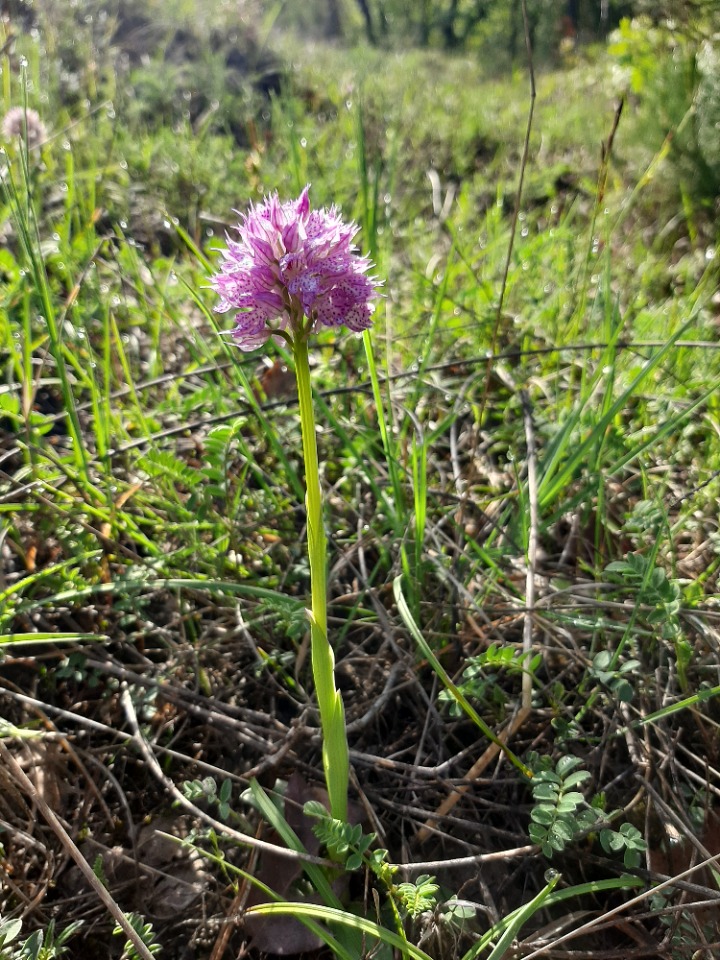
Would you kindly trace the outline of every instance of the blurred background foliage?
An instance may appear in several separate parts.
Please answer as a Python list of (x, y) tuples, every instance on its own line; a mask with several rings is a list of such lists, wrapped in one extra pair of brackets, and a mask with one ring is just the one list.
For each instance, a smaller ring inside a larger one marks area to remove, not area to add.
[[(123, 157), (114, 192), (110, 176), (105, 204), (113, 217), (127, 220), (143, 198), (133, 194), (142, 189), (169, 207), (182, 197), (188, 212), (180, 220), (196, 236), (201, 207), (219, 210), (238, 203), (231, 184), (244, 180), (258, 186), (257, 173), (270, 139), (295, 121), (285, 113), (294, 99), (298, 114), (332, 122), (338, 111), (344, 57), (356, 77), (364, 77), (364, 96), (380, 74), (393, 80), (379, 97), (381, 113), (408, 111), (414, 140), (423, 139), (422, 128), (443, 125), (442, 109), (467, 98), (466, 84), (456, 76), (468, 69), (481, 80), (506, 78), (512, 83), (525, 75), (527, 65), (521, 0), (306, 0), (302, 3), (281, 0), (68, 0), (1, 0), (7, 39), (32, 36), (45, 45), (46, 61), (32, 81), (42, 101), (67, 107), (66, 123), (104, 97), (122, 122), (114, 126), (111, 155)], [(660, 150), (669, 155), (676, 175), (668, 186), (673, 199), (713, 212), (720, 185), (720, 55), (718, 44), (720, 0), (527, 0), (528, 26), (536, 68), (546, 76), (555, 70), (559, 96), (564, 71), (570, 81), (575, 67), (587, 66), (587, 81), (615, 98), (626, 94), (635, 121), (624, 139), (650, 156)], [(460, 178), (475, 162), (496, 150), (491, 130), (456, 130), (456, 157), (428, 156), (429, 164)], [(436, 102), (437, 111), (413, 110), (402, 78), (417, 67), (416, 102)], [(168, 232), (159, 213), (148, 226), (148, 238)], [(598, 142), (591, 117), (585, 117), (590, 137)], [(368, 121), (373, 119), (373, 103), (367, 103)], [(90, 115), (85, 124), (101, 124)]]

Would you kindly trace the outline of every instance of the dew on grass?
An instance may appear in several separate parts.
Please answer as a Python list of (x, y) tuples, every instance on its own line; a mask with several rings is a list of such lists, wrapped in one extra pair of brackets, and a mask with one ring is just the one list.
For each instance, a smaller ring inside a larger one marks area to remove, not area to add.
[(71, 149), (71, 144), (69, 140), (65, 139), (62, 142), (62, 149), (65, 151), (70, 151)]
[(21, 69), (27, 68), (28, 66), (28, 59), (23, 55), (22, 54), (19, 58), (18, 62)]
[(119, 223), (120, 228), (124, 230), (125, 229), (127, 229), (128, 223), (124, 220), (120, 220)]
[(300, 145), (304, 150), (307, 146), (307, 139), (303, 137), (303, 138), (300, 139)]
[(709, 261), (713, 260), (716, 255), (716, 249), (711, 246), (705, 249), (705, 259)]

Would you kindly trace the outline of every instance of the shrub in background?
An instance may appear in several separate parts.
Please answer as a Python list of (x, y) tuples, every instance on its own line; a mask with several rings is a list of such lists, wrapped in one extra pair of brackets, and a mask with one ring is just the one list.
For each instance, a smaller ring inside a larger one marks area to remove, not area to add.
[(638, 109), (638, 133), (648, 146), (660, 151), (664, 140), (682, 196), (703, 207), (713, 208), (720, 193), (720, 56), (716, 42), (711, 39), (700, 40), (696, 34), (682, 28), (682, 24), (668, 19), (655, 23), (647, 16), (623, 20), (618, 29), (611, 34), (609, 51), (615, 62), (615, 82), (619, 92), (628, 92)]

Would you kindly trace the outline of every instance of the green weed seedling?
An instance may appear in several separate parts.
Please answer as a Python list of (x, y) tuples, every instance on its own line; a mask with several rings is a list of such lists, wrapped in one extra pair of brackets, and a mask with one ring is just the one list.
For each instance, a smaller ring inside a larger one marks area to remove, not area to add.
[(194, 803), (203, 800), (211, 806), (216, 806), (219, 818), (224, 821), (228, 820), (232, 813), (230, 803), (232, 792), (232, 781), (224, 780), (219, 789), (215, 779), (209, 776), (202, 779), (182, 782), (182, 790), (184, 797)]
[(360, 824), (351, 825), (333, 818), (322, 804), (316, 801), (308, 801), (304, 806), (304, 813), (318, 821), (313, 827), (313, 831), (320, 841), (335, 852), (347, 870), (354, 871), (365, 865), (385, 884), (390, 884), (398, 867), (387, 863), (388, 851), (383, 849), (369, 850), (377, 838), (374, 833), (364, 834)]
[[(687, 690), (688, 684), (687, 670), (692, 660), (694, 650), (684, 635), (679, 616), (682, 604), (682, 593), (680, 585), (676, 580), (669, 578), (664, 568), (655, 564), (653, 555), (648, 556), (638, 552), (628, 554), (625, 560), (615, 561), (606, 566), (605, 572), (610, 579), (627, 587), (638, 604), (652, 608), (642, 617), (657, 632), (660, 639), (672, 645), (674, 649), (681, 689)], [(615, 667), (615, 656), (611, 664)]]
[(600, 843), (607, 854), (616, 854), (622, 853), (624, 866), (630, 869), (640, 866), (645, 852), (647, 848), (647, 844), (639, 830), (629, 823), (623, 823), (616, 832), (609, 828), (602, 829), (599, 834)]
[(474, 915), (474, 910), (462, 905), (448, 905), (441, 909), (438, 899), (439, 886), (434, 877), (427, 874), (421, 874), (413, 881), (394, 882), (399, 866), (388, 862), (388, 850), (372, 848), (377, 836), (373, 833), (364, 834), (361, 825), (348, 825), (332, 818), (323, 805), (310, 800), (304, 807), (305, 814), (317, 820), (312, 831), (341, 862), (346, 870), (355, 871), (364, 867), (376, 878), (386, 895), (385, 912), (401, 938), (406, 939), (406, 926), (429, 914), (439, 912), (440, 921), (448, 928), (465, 920)]
[[(159, 954), (162, 949), (161, 945), (155, 942), (155, 935), (152, 924), (144, 921), (143, 917), (136, 913), (126, 913), (125, 917), (139, 936), (152, 955)], [(139, 954), (130, 940), (127, 940), (124, 945), (121, 960), (140, 960)], [(122, 935), (124, 932), (119, 923), (113, 930), (113, 935)]]
[(599, 830), (600, 841), (605, 852), (617, 855), (622, 852), (625, 867), (637, 867), (647, 846), (639, 831), (631, 824), (623, 823), (616, 832), (608, 823), (620, 816), (620, 812), (608, 815), (593, 804), (588, 803), (583, 793), (576, 789), (589, 780), (592, 774), (582, 769), (582, 759), (569, 755), (562, 756), (553, 767), (550, 760), (532, 753), (529, 761), (534, 772), (533, 787), (533, 807), (528, 831), (531, 839), (540, 846), (544, 855), (550, 860), (555, 853), (562, 853), (569, 845), (590, 833)]
[(22, 924), (20, 920), (4, 920), (0, 919), (0, 960), (53, 960), (64, 955), (68, 949), (67, 943), (82, 926), (84, 921), (75, 921), (60, 932), (56, 932), (54, 920), (50, 920), (45, 930), (36, 930), (25, 939), (20, 939)]
[(570, 756), (561, 757), (552, 770), (546, 762), (535, 755), (531, 761), (535, 766), (533, 784), (533, 797), (535, 804), (531, 813), (531, 822), (528, 829), (532, 841), (540, 845), (544, 855), (550, 859), (555, 852), (562, 852), (566, 846), (596, 823), (598, 815), (586, 802), (583, 794), (575, 789), (590, 778), (591, 774), (585, 770), (579, 769), (582, 761), (578, 758)]
[[(502, 682), (503, 674), (522, 677), (525, 672), (529, 672), (534, 678), (542, 662), (542, 654), (529, 655), (519, 650), (514, 645), (500, 645), (493, 643), (484, 651), (476, 656), (469, 657), (458, 688), (465, 697), (474, 699), (482, 703), (491, 703), (499, 707), (505, 706), (509, 697)], [(455, 696), (447, 689), (442, 689), (437, 699), (448, 704), (451, 715), (458, 717), (462, 715), (463, 711)]]
[(1, 960), (12, 960), (19, 955), (15, 948), (11, 946), (17, 939), (22, 929), (22, 923), (19, 919), (5, 920), (0, 919), (0, 956)]
[(688, 913), (682, 913), (678, 914), (670, 909), (673, 904), (673, 898), (669, 890), (653, 893), (650, 899), (650, 908), (655, 912), (661, 923), (668, 931), (670, 956), (674, 958), (698, 957), (697, 946), (700, 932), (706, 943), (714, 943), (717, 938), (717, 925), (714, 919), (701, 920), (698, 915), (692, 916)]
[(613, 667), (614, 656), (610, 651), (604, 650), (596, 654), (589, 668), (590, 675), (610, 690), (614, 697), (622, 703), (631, 703), (635, 692), (632, 680), (632, 675), (640, 666), (640, 662), (634, 659), (630, 659), (623, 662), (617, 667)]
[(407, 881), (397, 885), (393, 892), (398, 899), (403, 909), (411, 918), (416, 919), (422, 914), (435, 908), (437, 901), (437, 894), (440, 886), (435, 882), (435, 878), (426, 874), (420, 874), (414, 882)]
[(355, 871), (364, 866), (377, 880), (386, 892), (386, 909), (400, 936), (405, 938), (405, 926), (431, 914), (436, 915), (441, 925), (449, 929), (462, 924), (475, 914), (475, 909), (467, 905), (451, 901), (439, 904), (438, 897), (440, 887), (435, 878), (428, 874), (422, 874), (412, 881), (394, 882), (399, 866), (388, 862), (388, 851), (381, 848), (371, 849), (377, 838), (374, 833), (365, 834), (359, 824), (354, 825), (346, 824), (332, 818), (324, 806), (316, 801), (310, 801), (304, 805), (304, 814), (317, 820), (312, 830), (321, 842), (333, 853), (348, 871)]

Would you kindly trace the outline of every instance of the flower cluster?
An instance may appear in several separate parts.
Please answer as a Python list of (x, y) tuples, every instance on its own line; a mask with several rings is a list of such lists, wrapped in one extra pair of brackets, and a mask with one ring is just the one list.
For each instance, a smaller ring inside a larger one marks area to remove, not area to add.
[(27, 135), (27, 143), (30, 148), (36, 147), (47, 138), (46, 128), (36, 110), (22, 107), (15, 107), (8, 110), (2, 122), (2, 133), (5, 140), (10, 141), (20, 137), (23, 141)]
[(211, 278), (212, 287), (220, 296), (217, 312), (236, 311), (234, 336), (241, 349), (250, 351), (262, 346), (272, 334), (287, 331), (289, 336), (304, 335), (318, 325), (333, 327), (344, 325), (354, 331), (362, 331), (370, 326), (379, 281), (367, 275), (371, 262), (359, 254), (352, 241), (358, 231), (357, 224), (344, 224), (335, 206), (311, 211), (307, 186), (297, 200), (281, 203), (276, 193), (259, 205), (253, 205), (238, 226), (239, 242), (228, 238), (219, 273)]

